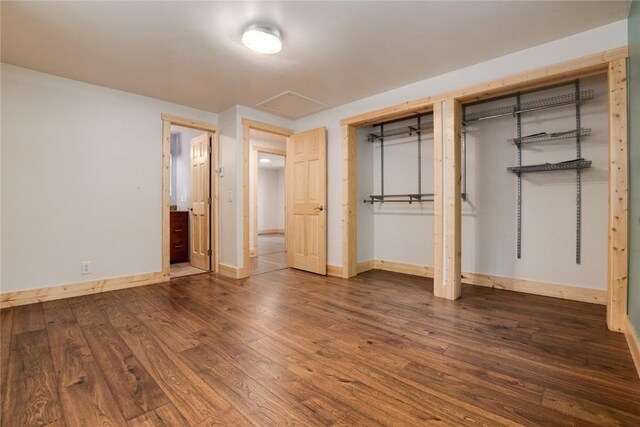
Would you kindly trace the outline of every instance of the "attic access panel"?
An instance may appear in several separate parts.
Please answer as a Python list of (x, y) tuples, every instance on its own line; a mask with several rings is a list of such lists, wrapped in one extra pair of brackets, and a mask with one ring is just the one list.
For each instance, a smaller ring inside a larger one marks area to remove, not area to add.
[(257, 104), (256, 107), (260, 109), (286, 116), (293, 119), (305, 116), (319, 111), (328, 107), (327, 105), (314, 99), (289, 90), (268, 99)]

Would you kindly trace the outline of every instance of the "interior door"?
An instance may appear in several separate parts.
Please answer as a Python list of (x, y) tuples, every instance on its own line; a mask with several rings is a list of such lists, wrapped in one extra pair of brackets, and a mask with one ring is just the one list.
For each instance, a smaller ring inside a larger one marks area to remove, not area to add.
[(206, 133), (191, 140), (191, 197), (190, 220), (190, 262), (192, 266), (209, 271), (211, 254), (210, 247), (210, 206), (211, 202), (210, 181), (210, 167), (211, 135)]
[(289, 136), (287, 150), (287, 190), (288, 206), (292, 208), (287, 212), (288, 218), (287, 246), (288, 262), (290, 267), (320, 274), (326, 274), (326, 224), (327, 220), (326, 199), (327, 182), (326, 131), (324, 127)]

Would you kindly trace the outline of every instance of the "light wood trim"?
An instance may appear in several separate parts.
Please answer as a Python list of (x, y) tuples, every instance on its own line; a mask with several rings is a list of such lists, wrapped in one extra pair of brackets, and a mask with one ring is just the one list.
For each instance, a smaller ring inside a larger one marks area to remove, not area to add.
[(243, 278), (242, 273), (242, 268), (235, 268), (237, 267), (230, 266), (223, 264), (219, 264), (219, 269), (218, 273), (223, 276), (235, 279), (238, 279)]
[(375, 260), (371, 260), (367, 261), (361, 262), (357, 264), (357, 268), (358, 274), (371, 270), (375, 269)]
[(327, 264), (326, 273), (329, 276), (339, 277), (343, 277), (343, 268), (340, 266)]
[(162, 228), (161, 232), (162, 240), (162, 273), (167, 281), (170, 277), (170, 189), (170, 156), (171, 122), (163, 119), (162, 124)]
[(443, 116), (442, 101), (433, 105), (433, 118), (434, 128), (433, 132), (434, 156), (434, 162), (433, 166), (434, 174), (434, 213), (433, 217), (434, 225), (434, 295), (440, 297), (445, 297), (445, 288), (443, 280), (444, 276), (443, 272), (444, 260), (443, 252), (444, 226), (443, 217), (444, 213), (443, 184), (443, 148), (444, 144), (443, 137)]
[(250, 160), (252, 174), (251, 181), (250, 195), (253, 207), (251, 213), (253, 220), (252, 222), (250, 218), (250, 223), (252, 226), (252, 236), (253, 244), (250, 243), (250, 256), (252, 257), (257, 256), (258, 222), (258, 153), (256, 150), (252, 150)]
[(430, 111), (430, 106), (447, 99), (455, 98), (464, 102), (481, 99), (514, 91), (528, 89), (554, 83), (600, 73), (606, 72), (609, 62), (626, 58), (629, 54), (626, 46), (571, 60), (494, 80), (403, 103), (361, 114), (341, 120), (341, 126), (349, 125), (358, 127), (367, 126), (379, 122), (403, 117), (417, 112)]
[(217, 133), (218, 129), (216, 125), (200, 120), (187, 118), (174, 115), (166, 113), (162, 113), (160, 118), (164, 121), (168, 121), (174, 125), (186, 127), (209, 132), (213, 132)]
[(627, 86), (626, 59), (619, 59), (612, 62), (609, 66), (608, 76), (609, 98), (609, 166), (608, 263), (608, 290), (609, 294), (607, 316), (607, 323), (610, 330), (619, 331), (624, 331), (624, 320), (627, 311), (628, 265), (628, 233), (628, 182), (627, 113)]
[(353, 126), (342, 126), (344, 168), (343, 166), (343, 228), (342, 254), (343, 264), (343, 277), (348, 278), (357, 275), (357, 176), (356, 172), (357, 158), (357, 129)]
[(218, 273), (219, 267), (219, 258), (220, 254), (219, 247), (219, 192), (218, 181), (219, 159), (219, 144), (218, 133), (209, 133), (212, 137), (212, 144), (211, 175), (211, 186), (212, 204), (211, 213), (212, 217), (211, 221), (210, 240), (212, 242), (213, 252), (213, 256), (211, 270)]
[(0, 294), (0, 308), (4, 308), (35, 303), (79, 296), (92, 294), (109, 291), (153, 284), (163, 282), (167, 280), (163, 272), (154, 272), (136, 275), (113, 278), (102, 279), (91, 281), (76, 283), (4, 293)]
[(443, 148), (444, 154), (443, 164), (446, 189), (444, 197), (445, 209), (444, 214), (445, 218), (444, 237), (446, 246), (444, 253), (446, 260), (445, 299), (454, 300), (461, 296), (461, 207), (462, 203), (461, 196), (461, 102), (451, 99), (445, 103), (446, 122), (444, 139), (445, 143)]
[(294, 134), (294, 131), (289, 129), (266, 123), (252, 120), (246, 118), (242, 118), (241, 122), (243, 126), (247, 126), (248, 128), (257, 130), (269, 133), (283, 136), (288, 137)]
[(283, 234), (285, 233), (285, 229), (264, 229), (258, 231), (258, 234)]
[[(285, 245), (287, 265), (288, 267), (292, 266), (294, 261), (293, 250), (289, 250), (293, 247), (293, 233), (291, 232), (293, 225), (294, 216), (293, 215), (294, 197), (293, 192), (294, 164), (293, 157), (290, 156), (290, 161), (285, 161)], [(288, 137), (286, 142), (287, 152), (292, 153), (293, 156), (295, 152), (293, 149), (293, 138)]]
[(374, 268), (382, 270), (418, 276), (432, 278), (434, 274), (434, 271), (432, 267), (402, 263), (382, 260), (374, 260)]
[[(242, 278), (249, 277), (250, 273), (250, 260), (251, 256), (250, 245), (250, 182), (250, 130), (252, 129), (288, 137), (294, 134), (292, 130), (265, 123), (252, 120), (243, 117), (241, 120), (243, 132), (242, 134), (243, 144), (243, 193), (242, 197), (243, 203), (243, 235), (242, 239), (243, 251), (243, 258), (240, 276)], [(285, 221), (288, 222), (287, 218), (286, 207), (288, 200), (285, 195)], [(288, 191), (288, 186), (285, 182), (286, 191)], [(285, 181), (287, 181), (287, 175), (285, 171)], [(286, 223), (284, 228), (289, 229)], [(285, 170), (287, 169), (285, 161)]]
[(243, 210), (243, 236), (242, 238), (243, 254), (242, 269), (241, 267), (240, 277), (245, 278), (250, 276), (250, 198), (250, 174), (249, 170), (250, 156), (250, 124), (243, 119), (242, 121), (243, 127), (243, 192), (242, 196)]
[(564, 299), (605, 305), (607, 301), (607, 296), (606, 291), (595, 289), (570, 286), (561, 284), (498, 276), (475, 273), (462, 273), (462, 281), (467, 284), (489, 287), (494, 288)]
[(254, 144), (253, 149), (259, 152), (269, 153), (271, 154), (280, 155), (286, 157), (286, 149), (284, 150), (261, 146), (255, 146)]
[(627, 342), (637, 371), (640, 377), (640, 336), (633, 326), (628, 315), (625, 315), (625, 325), (624, 331)]

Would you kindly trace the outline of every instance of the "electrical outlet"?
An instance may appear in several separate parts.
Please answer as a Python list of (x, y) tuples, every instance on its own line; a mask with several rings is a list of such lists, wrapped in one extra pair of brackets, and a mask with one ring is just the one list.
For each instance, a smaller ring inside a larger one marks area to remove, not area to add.
[(91, 274), (91, 263), (90, 261), (86, 261), (81, 263), (81, 274), (85, 275), (90, 274)]

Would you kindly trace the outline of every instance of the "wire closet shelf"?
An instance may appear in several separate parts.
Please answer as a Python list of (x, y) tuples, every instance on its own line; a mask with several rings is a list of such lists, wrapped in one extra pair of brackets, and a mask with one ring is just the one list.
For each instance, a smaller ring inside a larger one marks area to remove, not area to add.
[(545, 132), (538, 133), (518, 138), (511, 138), (507, 141), (516, 145), (538, 143), (557, 140), (575, 138), (576, 136), (585, 137), (591, 135), (591, 128), (580, 128), (579, 132), (575, 129), (566, 131), (549, 133)]
[(594, 97), (594, 89), (589, 89), (573, 93), (569, 93), (520, 103), (483, 110), (465, 114), (464, 121), (465, 123), (507, 116), (513, 116), (524, 113), (529, 112), (561, 107), (563, 106), (581, 103)]
[(512, 172), (517, 174), (535, 172), (557, 171), (562, 170), (584, 169), (590, 167), (593, 162), (589, 160), (577, 159), (568, 161), (556, 163), (549, 163), (520, 166), (508, 167), (507, 169)]

